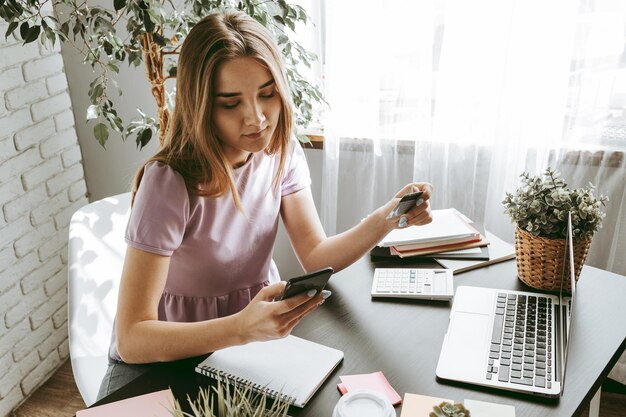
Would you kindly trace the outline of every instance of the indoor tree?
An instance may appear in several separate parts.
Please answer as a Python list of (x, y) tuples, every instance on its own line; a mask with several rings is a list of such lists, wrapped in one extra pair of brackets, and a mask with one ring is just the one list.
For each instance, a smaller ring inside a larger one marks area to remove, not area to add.
[[(176, 57), (184, 39), (196, 22), (211, 12), (232, 8), (244, 11), (262, 24), (274, 34), (286, 64), (298, 126), (305, 127), (312, 121), (312, 103), (324, 103), (319, 89), (304, 78), (298, 68), (308, 67), (318, 58), (294, 40), (292, 36), (298, 23), (308, 24), (309, 16), (301, 6), (290, 4), (283, 0), (112, 0), (109, 7), (93, 4), (88, 4), (87, 0), (0, 0), (0, 17), (9, 24), (4, 38), (12, 35), (26, 43), (37, 41), (53, 45), (58, 40), (76, 49), (84, 58), (84, 63), (93, 67), (94, 75), (88, 92), (91, 103), (87, 110), (86, 119), (94, 122), (93, 132), (96, 139), (104, 147), (111, 129), (119, 132), (124, 139), (135, 134), (137, 146), (143, 148), (157, 133), (162, 142), (175, 97), (173, 92), (166, 91), (165, 81), (176, 77)], [(138, 109), (139, 116), (126, 124), (119, 116), (111, 99), (111, 91), (123, 95), (116, 81), (121, 65), (125, 63), (136, 67), (144, 63), (149, 87), (155, 99), (158, 114), (152, 117)], [(305, 136), (299, 139), (308, 141)]]

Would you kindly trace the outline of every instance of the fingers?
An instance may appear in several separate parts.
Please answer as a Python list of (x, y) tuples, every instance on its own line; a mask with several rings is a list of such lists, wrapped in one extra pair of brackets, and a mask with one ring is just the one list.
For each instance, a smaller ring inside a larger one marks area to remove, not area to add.
[(304, 308), (303, 306), (310, 304), (315, 305), (321, 303), (319, 302), (331, 295), (331, 292), (327, 290), (318, 293), (313, 289), (306, 293), (302, 293), (284, 300), (281, 300), (279, 306), (279, 313), (284, 314), (290, 312), (299, 308)]
[(413, 186), (417, 188), (417, 190), (422, 191), (422, 196), (421, 196), (424, 200), (425, 201), (429, 200), (433, 192), (433, 188), (432, 184), (423, 182), (418, 182), (420, 183), (413, 183)]
[(432, 184), (424, 182), (417, 182), (413, 183), (410, 183), (404, 186), (393, 198), (400, 198), (409, 193), (420, 191), (423, 193), (421, 197), (424, 201), (428, 200), (431, 196), (433, 191), (433, 187)]
[(424, 225), (430, 223), (433, 219), (431, 211), (429, 207), (428, 209), (420, 213), (416, 216), (410, 220), (409, 224), (412, 225)]
[[(282, 315), (281, 320), (285, 323), (285, 327), (289, 328), (290, 330), (303, 318), (307, 315), (311, 313), (321, 305), (325, 300), (325, 294), (320, 293), (305, 303), (300, 305), (292, 310), (287, 312)], [(331, 292), (327, 292), (328, 294)]]
[[(282, 313), (275, 316), (276, 323), (275, 332), (278, 337), (286, 337), (298, 323), (307, 315), (311, 313), (320, 306), (331, 293), (332, 292), (326, 290), (311, 297), (305, 296), (307, 297), (306, 301)], [(302, 298), (302, 294), (289, 299), (276, 302), (276, 304), (281, 304), (281, 310), (288, 306), (288, 302), (297, 298)]]
[(413, 225), (424, 225), (430, 223), (432, 220), (432, 213), (430, 209), (430, 201), (423, 201), (420, 205), (413, 208), (406, 213), (399, 219), (398, 223), (398, 227), (402, 228), (407, 227)]
[(400, 198), (407, 194), (408, 194), (412, 192), (419, 191), (415, 186), (417, 184), (413, 183), (410, 183), (406, 185), (393, 197), (398, 199)]
[(280, 282), (270, 285), (260, 290), (258, 294), (254, 298), (259, 300), (268, 301), (272, 301), (276, 298), (280, 296), (284, 291), (286, 284), (284, 281), (280, 281)]
[(400, 198), (404, 195), (411, 192), (421, 191), (422, 195), (416, 200), (416, 206), (401, 216), (397, 220), (397, 228), (404, 228), (413, 225), (424, 225), (429, 223), (432, 221), (432, 217), (429, 200), (433, 191), (432, 184), (420, 182), (416, 183), (407, 184), (401, 191), (397, 193), (393, 201), (395, 202), (397, 198)]

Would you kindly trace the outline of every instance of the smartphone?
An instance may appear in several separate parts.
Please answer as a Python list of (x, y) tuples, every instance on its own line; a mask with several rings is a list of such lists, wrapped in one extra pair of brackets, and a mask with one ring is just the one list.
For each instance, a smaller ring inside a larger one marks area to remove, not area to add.
[(405, 213), (415, 206), (416, 201), (418, 200), (423, 193), (422, 191), (418, 191), (404, 195), (401, 199), (398, 204), (390, 213), (387, 217), (389, 219), (394, 218), (401, 215)]
[(283, 300), (308, 291), (311, 289), (316, 289), (318, 293), (322, 291), (330, 278), (334, 271), (330, 266), (325, 268), (302, 276), (292, 278), (288, 280), (284, 291), (281, 297), (276, 300)]

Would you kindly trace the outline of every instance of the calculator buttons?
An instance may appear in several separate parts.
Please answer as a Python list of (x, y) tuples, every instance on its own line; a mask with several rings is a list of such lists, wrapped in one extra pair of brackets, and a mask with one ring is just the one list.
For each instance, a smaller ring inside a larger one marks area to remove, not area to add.
[(437, 299), (450, 299), (453, 294), (452, 275), (451, 271), (434, 269), (410, 268), (376, 268), (371, 293), (372, 297), (389, 297), (412, 298)]

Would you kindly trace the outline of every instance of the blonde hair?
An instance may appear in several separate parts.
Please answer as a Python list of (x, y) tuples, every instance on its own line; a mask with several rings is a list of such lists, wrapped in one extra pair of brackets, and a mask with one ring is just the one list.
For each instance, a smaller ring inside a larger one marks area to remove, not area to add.
[(192, 28), (183, 43), (178, 61), (176, 102), (172, 118), (166, 131), (164, 143), (158, 152), (141, 166), (135, 177), (132, 190), (133, 201), (147, 163), (154, 161), (165, 163), (181, 174), (190, 193), (201, 196), (220, 197), (230, 190), (236, 207), (241, 210), (241, 202), (233, 180), (233, 170), (223, 151), (221, 143), (215, 132), (212, 119), (215, 90), (214, 86), (217, 71), (221, 63), (237, 58), (254, 58), (268, 69), (273, 76), (277, 93), (281, 100), (281, 109), (276, 129), (265, 152), (269, 155), (278, 154), (280, 159), (274, 185), (277, 190), (284, 167), (287, 150), (292, 132), (293, 120), (292, 104), (285, 69), (278, 48), (271, 33), (259, 23), (245, 13), (237, 11), (226, 11), (206, 16)]

